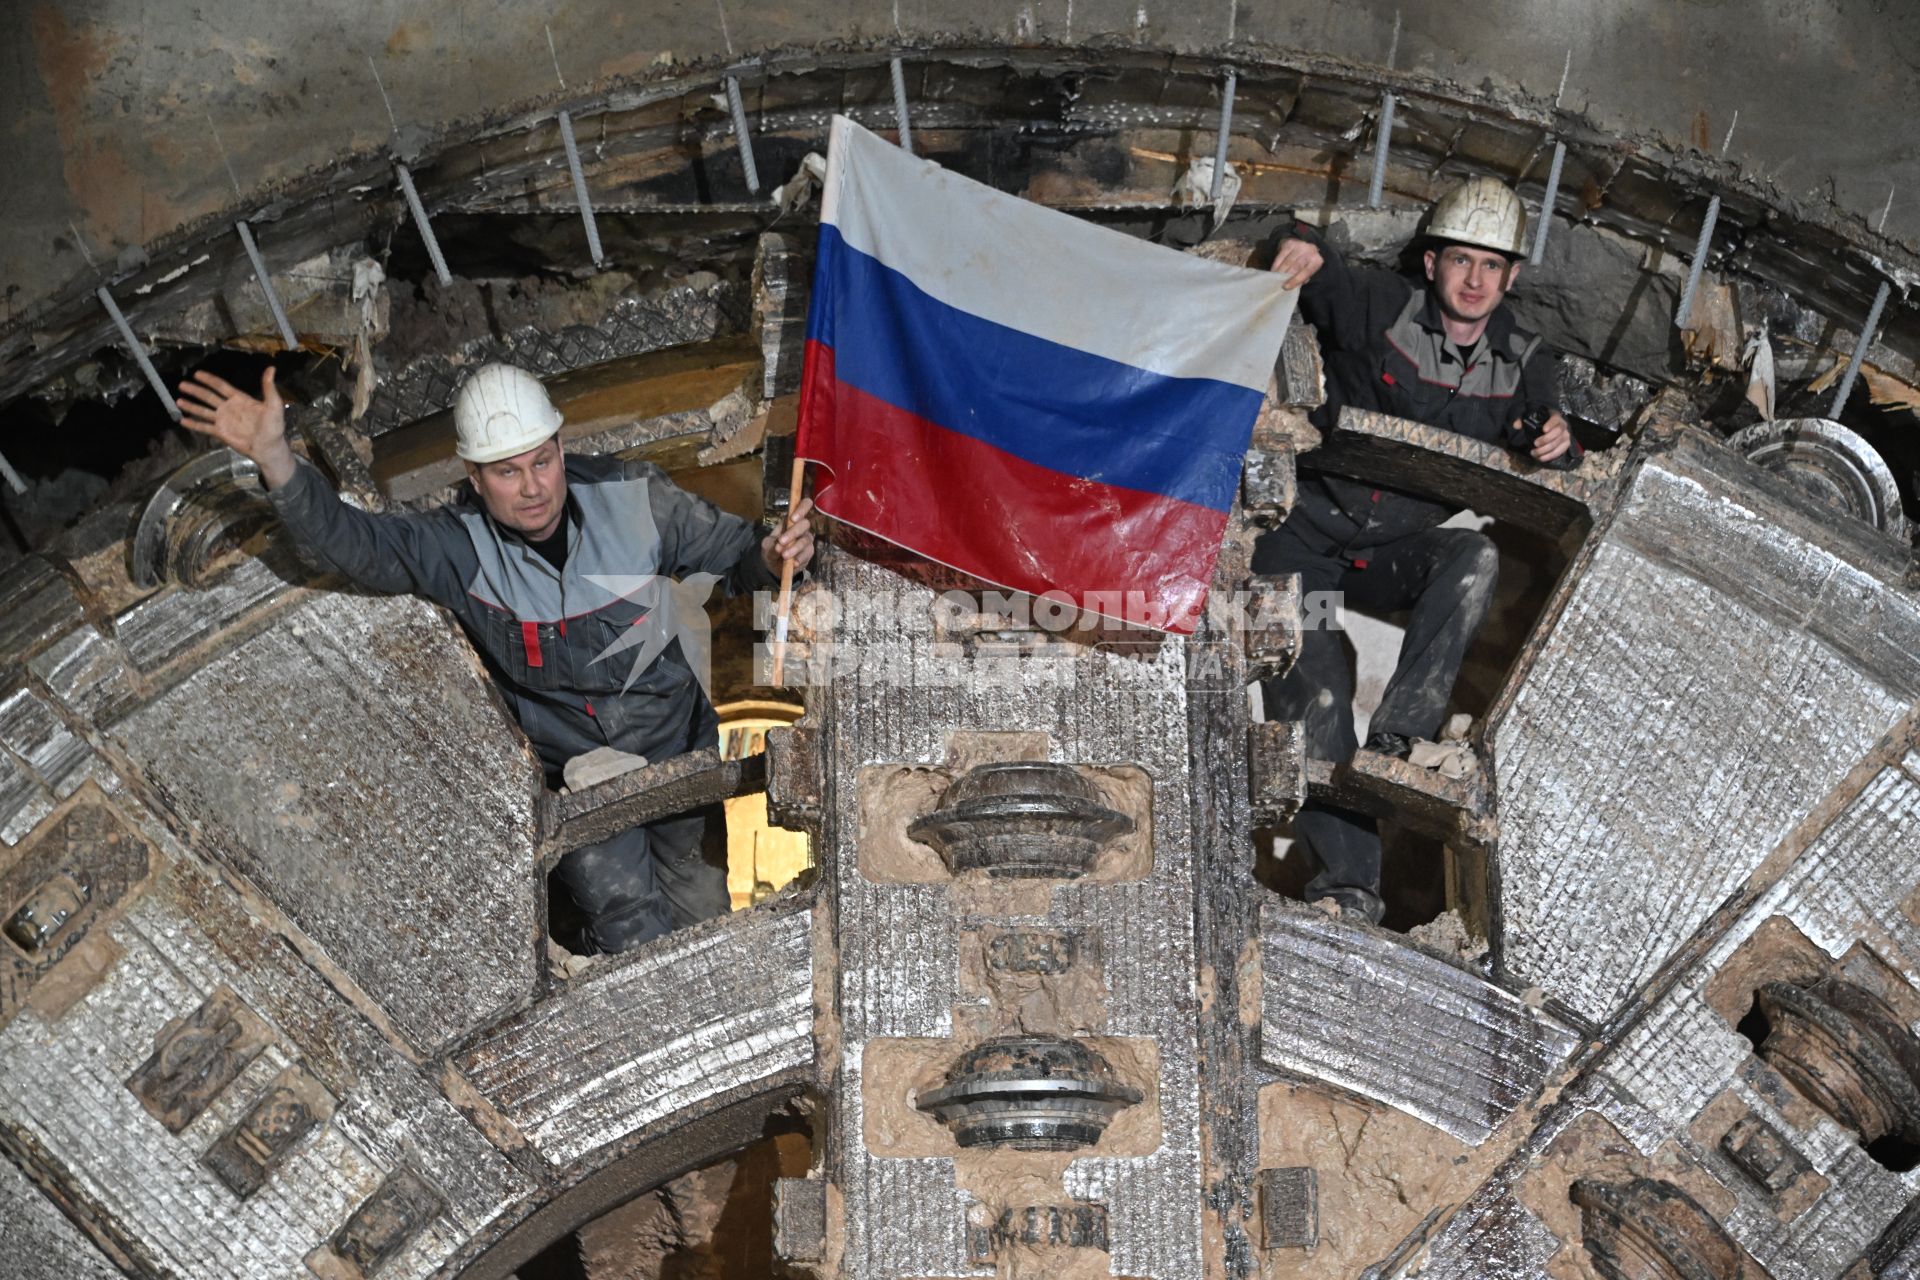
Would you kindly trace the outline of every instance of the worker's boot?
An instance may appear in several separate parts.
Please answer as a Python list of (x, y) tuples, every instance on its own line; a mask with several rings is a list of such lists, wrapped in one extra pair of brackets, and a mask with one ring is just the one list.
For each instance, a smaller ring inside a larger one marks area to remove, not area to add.
[(1370, 734), (1364, 745), (1363, 749), (1367, 751), (1401, 760), (1407, 759), (1411, 751), (1412, 742), (1407, 736), (1389, 732), (1375, 732)]
[(1357, 887), (1342, 886), (1328, 891), (1313, 903), (1317, 908), (1329, 903), (1337, 907), (1338, 918), (1344, 923), (1354, 925), (1378, 925), (1384, 914), (1384, 903), (1379, 896)]

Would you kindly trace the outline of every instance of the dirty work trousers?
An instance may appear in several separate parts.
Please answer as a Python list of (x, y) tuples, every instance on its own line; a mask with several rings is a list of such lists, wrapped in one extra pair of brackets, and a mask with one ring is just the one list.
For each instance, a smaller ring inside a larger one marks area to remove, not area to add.
[[(1411, 610), (1397, 666), (1370, 724), (1370, 732), (1436, 739), (1463, 658), (1489, 607), (1497, 577), (1498, 555), (1490, 539), (1470, 529), (1432, 528), (1381, 546), (1340, 554), (1313, 532), (1286, 525), (1264, 536), (1255, 547), (1254, 569), (1265, 574), (1299, 573), (1306, 616), (1298, 659), (1286, 676), (1262, 683), (1267, 721), (1304, 721), (1307, 755), (1339, 763), (1350, 759), (1358, 745), (1351, 708), (1355, 679), (1330, 610), (1314, 611), (1312, 592), (1340, 592), (1346, 605), (1372, 614)], [(1365, 912), (1376, 924), (1384, 911), (1380, 891), (1381, 844), (1373, 818), (1309, 800), (1294, 818), (1294, 838), (1308, 850), (1320, 869), (1305, 891), (1308, 902), (1327, 896)]]
[(621, 952), (688, 925), (726, 913), (731, 905), (726, 882), (724, 810), (718, 805), (631, 829), (607, 840), (569, 852), (555, 868), (554, 877), (572, 897), (582, 917), (588, 951)]

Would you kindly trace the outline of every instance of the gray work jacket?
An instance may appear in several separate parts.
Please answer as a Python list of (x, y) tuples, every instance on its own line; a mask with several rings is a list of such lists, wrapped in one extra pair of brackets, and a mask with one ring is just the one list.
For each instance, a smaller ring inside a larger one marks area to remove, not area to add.
[[(1323, 432), (1337, 430), (1340, 411), (1346, 405), (1384, 413), (1523, 451), (1532, 443), (1512, 426), (1530, 402), (1553, 406), (1557, 396), (1553, 354), (1538, 336), (1518, 326), (1504, 301), (1492, 314), (1480, 342), (1463, 353), (1447, 338), (1438, 302), (1427, 288), (1395, 272), (1351, 266), (1316, 232), (1301, 225), (1291, 233), (1320, 247), (1324, 265), (1300, 292), (1300, 314), (1318, 330), (1325, 364), (1326, 400), (1310, 417)], [(1339, 555), (1382, 546), (1443, 522), (1458, 509), (1453, 505), (1332, 475), (1302, 475), (1291, 525), (1311, 547)]]
[(697, 606), (669, 580), (712, 574), (727, 596), (776, 585), (759, 553), (760, 533), (753, 525), (687, 493), (652, 464), (601, 456), (566, 458), (570, 531), (564, 571), (557, 571), (522, 539), (490, 518), (469, 485), (454, 502), (425, 513), (366, 513), (347, 506), (312, 465), (301, 460), (290, 482), (269, 494), (285, 525), (323, 565), (376, 592), (418, 594), (452, 611), (505, 692), (552, 780), (571, 757), (604, 745), (656, 760), (714, 742), (713, 715), (677, 637), (706, 631)]

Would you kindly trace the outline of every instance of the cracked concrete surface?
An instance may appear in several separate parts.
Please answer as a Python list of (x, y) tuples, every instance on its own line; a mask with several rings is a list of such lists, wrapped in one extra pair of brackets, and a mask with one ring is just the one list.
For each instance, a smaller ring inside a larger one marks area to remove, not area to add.
[[(934, 58), (1060, 59), (1062, 105), (1099, 98), (1112, 61), (1174, 55), (1195, 78), (1161, 103), (1130, 104), (1132, 118), (1202, 125), (1211, 110), (1211, 61), (1242, 65), (1242, 135), (1266, 143), (1264, 119), (1285, 119), (1286, 79), (1263, 82), (1261, 68), (1296, 68), (1350, 81), (1355, 92), (1320, 123), (1340, 135), (1334, 154), (1367, 146), (1368, 82), (1389, 81), (1402, 91), (1400, 145), (1436, 164), (1457, 146), (1486, 163), (1533, 170), (1541, 134), (1493, 146), (1426, 108), (1461, 103), (1553, 131), (1585, 148), (1568, 177), (1568, 197), (1650, 201), (1652, 229), (1674, 254), (1688, 251), (1706, 179), (1728, 188), (1727, 227), (1757, 224), (1764, 204), (1849, 233), (1889, 271), (1911, 273), (1920, 220), (1920, 160), (1888, 152), (1872, 123), (1905, 119), (1920, 108), (1920, 15), (1898, 6), (1837, 0), (1770, 0), (1756, 4), (1630, 0), (1325, 6), (1290, 0), (1192, 5), (1024, 0), (986, 8), (940, 3), (811, 6), (720, 0), (645, 13), (604, 0), (574, 0), (550, 12), (502, 6), (321, 4), (286, 13), (229, 3), (190, 9), (116, 2), (85, 6), (52, 2), (17, 9), (0, 103), (12, 125), (0, 153), (18, 179), (0, 257), (8, 291), (0, 336), (59, 297), (69, 326), (102, 271), (143, 293), (163, 273), (138, 271), (148, 253), (167, 253), (166, 276), (208, 255), (232, 264), (231, 219), (254, 216), (268, 255), (353, 240), (401, 219), (384, 148), (417, 160), (429, 206), (457, 204), (493, 171), (523, 171), (526, 187), (565, 186), (549, 118), (562, 105), (573, 109), (591, 166), (619, 161), (595, 130), (630, 127), (649, 100), (682, 96), (679, 142), (706, 151), (702, 204), (743, 200), (713, 93), (718, 71), (741, 65), (755, 119), (793, 106), (784, 76), (839, 58), (855, 69), (846, 107), (890, 114), (883, 79), (865, 68), (896, 46), (927, 53), (913, 91), (924, 102), (953, 78)], [(1848, 298), (1871, 293), (1871, 265), (1860, 256), (1838, 282)], [(772, 186), (788, 159), (785, 141), (762, 156)], [(87, 331), (104, 346), (112, 333), (94, 316)], [(1680, 165), (1679, 183), (1662, 192), (1666, 164)], [(457, 151), (485, 139), (484, 161)], [(390, 124), (374, 68), (401, 128)], [(244, 196), (228, 181), (223, 148)]]

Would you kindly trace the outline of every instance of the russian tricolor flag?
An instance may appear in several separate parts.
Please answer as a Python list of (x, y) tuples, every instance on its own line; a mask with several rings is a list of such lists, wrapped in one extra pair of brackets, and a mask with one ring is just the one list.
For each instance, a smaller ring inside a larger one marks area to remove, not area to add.
[(819, 510), (996, 586), (1032, 593), (1064, 592), (1085, 610), (1184, 634), (1199, 622), (1242, 462), (1295, 302), (1275, 277), (1182, 254), (1008, 195), (914, 157), (842, 116), (832, 126), (799, 418), (798, 452), (831, 472), (815, 479)]

